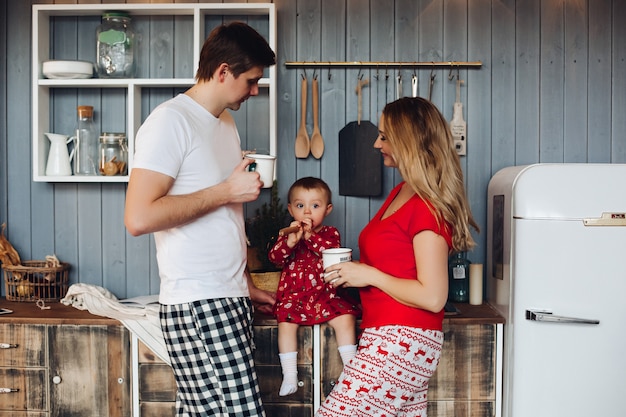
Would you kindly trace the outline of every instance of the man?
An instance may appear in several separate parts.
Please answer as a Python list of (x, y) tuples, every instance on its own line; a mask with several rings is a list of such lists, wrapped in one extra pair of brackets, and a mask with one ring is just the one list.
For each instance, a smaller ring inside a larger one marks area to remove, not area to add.
[(246, 240), (242, 204), (257, 199), (262, 185), (258, 173), (246, 170), (252, 160), (243, 157), (238, 134), (233, 118), (226, 109), (237, 110), (247, 98), (258, 94), (258, 83), (265, 68), (275, 64), (275, 55), (263, 37), (246, 24), (236, 22), (214, 29), (203, 45), (195, 84), (187, 91), (158, 106), (148, 117), (137, 133), (135, 155), (126, 198), (125, 225), (133, 236), (154, 232), (160, 276), (161, 325), (177, 383), (177, 416), (264, 416), (253, 359), (252, 300), (263, 312), (270, 312), (275, 300), (273, 295), (255, 287), (246, 268)]

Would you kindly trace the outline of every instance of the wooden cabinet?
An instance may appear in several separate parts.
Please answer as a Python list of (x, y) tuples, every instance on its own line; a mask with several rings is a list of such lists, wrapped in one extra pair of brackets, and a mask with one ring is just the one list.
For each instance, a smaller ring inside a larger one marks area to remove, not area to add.
[(46, 385), (47, 381), (46, 356), (46, 325), (38, 325), (4, 324), (0, 325), (0, 343), (2, 347), (0, 351), (0, 388), (10, 391), (0, 393), (0, 416), (26, 416), (26, 410), (39, 413), (29, 415), (47, 415), (48, 393)]
[[(312, 327), (300, 326), (299, 333), (298, 368), (299, 388), (295, 394), (281, 398), (278, 393), (282, 379), (282, 374), (277, 351), (277, 337), (278, 333), (275, 320), (261, 319), (256, 322), (254, 327), (256, 348), (255, 353), (255, 364), (264, 405), (267, 415), (275, 417), (311, 417), (313, 413), (313, 354)], [(140, 341), (138, 345), (139, 405), (141, 417), (174, 417), (175, 411), (176, 384), (170, 366), (163, 362)]]
[[(130, 339), (128, 331), (117, 321), (99, 318), (59, 304), (51, 304), (51, 310), (40, 310), (32, 303), (7, 303), (15, 312), (0, 319), (0, 387), (10, 390), (0, 394), (0, 417), (55, 417), (78, 416), (103, 417), (125, 417), (130, 415), (131, 405), (131, 382)], [(59, 317), (53, 309), (63, 312)], [(68, 314), (74, 316), (70, 321), (66, 318)]]
[[(446, 318), (444, 322), (444, 346), (437, 370), (430, 381), (428, 411), (430, 417), (496, 417), (501, 415), (501, 401), (499, 392), (501, 384), (501, 337), (504, 320), (490, 305), (474, 306), (459, 303), (460, 314)], [(312, 417), (317, 406), (322, 403), (337, 382), (343, 366), (338, 351), (333, 329), (326, 324), (312, 327), (303, 326), (299, 330), (298, 374), (300, 383), (297, 393), (284, 397), (278, 396), (282, 375), (277, 352), (277, 326), (275, 320), (267, 317), (256, 317), (255, 322), (255, 343), (257, 347), (255, 359), (263, 401), (268, 417)], [(174, 405), (176, 389), (170, 368), (140, 343), (139, 356), (141, 417), (174, 416)], [(315, 384), (317, 378), (321, 383)]]
[[(171, 368), (133, 336), (117, 321), (97, 316), (58, 304), (52, 304), (52, 310), (41, 312), (34, 303), (3, 302), (1, 306), (15, 310), (13, 314), (0, 317), (0, 387), (17, 390), (0, 394), (0, 417), (57, 417), (74, 415), (103, 416), (169, 417), (175, 415), (176, 385)], [(428, 413), (429, 417), (497, 417), (501, 415), (501, 371), (503, 318), (489, 305), (471, 306), (463, 304), (459, 315), (444, 319), (444, 345), (438, 368), (430, 382)], [(302, 326), (299, 330), (299, 351), (298, 355), (299, 389), (294, 395), (278, 397), (282, 376), (277, 350), (277, 326), (274, 318), (256, 317), (254, 325), (256, 350), (255, 360), (262, 396), (268, 417), (312, 417), (316, 408), (337, 382), (342, 368), (333, 331), (328, 325)]]
[[(501, 381), (498, 365), (502, 345), (497, 342), (502, 334), (503, 319), (494, 309), (487, 305), (479, 306), (471, 306), (467, 304), (458, 304), (461, 315), (444, 319), (444, 343), (438, 367), (429, 383), (428, 404), (428, 417), (491, 417), (500, 415), (500, 399), (498, 391)], [(339, 355), (333, 329), (327, 325), (321, 325), (321, 332), (321, 402), (323, 402), (336, 383), (343, 366)]]
[(131, 408), (131, 390), (130, 341), (128, 331), (121, 325), (110, 326), (96, 325), (67, 325), (47, 326), (48, 337), (50, 416), (88, 415), (93, 417), (128, 416)]
[[(128, 166), (132, 170), (135, 134), (148, 113), (160, 103), (185, 90), (193, 84), (202, 45), (210, 30), (222, 23), (234, 20), (245, 21), (265, 36), (272, 49), (276, 52), (276, 29), (275, 6), (271, 3), (134, 3), (110, 4), (42, 4), (33, 6), (32, 40), (32, 126), (33, 180), (47, 182), (126, 182), (130, 176), (45, 176), (49, 142), (44, 133), (51, 132), (72, 136), (77, 116), (76, 105), (90, 105), (94, 107), (96, 125), (100, 132), (124, 132), (128, 141)], [(96, 62), (96, 29), (101, 22), (101, 16), (107, 9), (129, 12), (135, 33), (135, 60), (137, 67), (135, 78), (46, 79), (42, 73), (42, 63), (48, 60), (77, 60)], [(276, 65), (268, 69), (259, 83), (259, 96), (251, 97), (240, 111), (233, 113), (245, 149), (257, 149), (276, 154)]]

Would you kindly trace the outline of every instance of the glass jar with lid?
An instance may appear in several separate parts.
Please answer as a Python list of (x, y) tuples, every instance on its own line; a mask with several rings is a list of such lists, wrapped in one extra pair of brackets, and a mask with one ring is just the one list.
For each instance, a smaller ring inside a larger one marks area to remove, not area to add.
[(128, 150), (125, 133), (105, 133), (100, 136), (99, 142), (99, 170), (101, 175), (109, 176), (120, 175), (127, 175)]
[(96, 30), (97, 50), (97, 65), (98, 75), (103, 78), (130, 78), (134, 77), (135, 70), (134, 55), (134, 41), (135, 35), (131, 23), (131, 19), (128, 13), (120, 11), (106, 11), (102, 16), (102, 22)]

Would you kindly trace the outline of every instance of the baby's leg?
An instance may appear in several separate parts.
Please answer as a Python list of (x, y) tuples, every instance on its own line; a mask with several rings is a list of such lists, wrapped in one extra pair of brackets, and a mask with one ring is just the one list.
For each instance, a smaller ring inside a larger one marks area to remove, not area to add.
[(278, 338), (279, 356), (283, 375), (283, 379), (278, 396), (284, 396), (292, 394), (297, 391), (297, 335), (298, 325), (293, 323), (282, 322), (278, 324)]
[(338, 346), (338, 350), (342, 359), (344, 365), (350, 362), (350, 361), (356, 354), (357, 345), (356, 344), (356, 317), (350, 314), (346, 314), (333, 318), (327, 323), (334, 329)]

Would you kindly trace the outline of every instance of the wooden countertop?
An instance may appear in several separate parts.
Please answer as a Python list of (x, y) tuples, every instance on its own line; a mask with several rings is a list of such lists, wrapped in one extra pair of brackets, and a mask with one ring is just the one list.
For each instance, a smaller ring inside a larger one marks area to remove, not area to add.
[[(505, 319), (494, 307), (487, 303), (480, 305), (471, 305), (467, 303), (452, 303), (459, 311), (459, 313), (447, 315), (449, 314), (447, 312), (443, 323), (450, 324), (501, 324), (505, 323)], [(273, 317), (257, 314), (255, 318), (255, 324), (266, 325), (275, 325), (276, 321)]]
[[(58, 302), (45, 303), (50, 309), (41, 310), (34, 302), (16, 302), (8, 301), (4, 298), (0, 298), (0, 307), (14, 310), (11, 314), (0, 315), (0, 323), (33, 324), (74, 324), (97, 325), (120, 325), (119, 321), (110, 318), (94, 315), (87, 311), (79, 310), (74, 307), (64, 305)], [(500, 324), (505, 322), (504, 317), (499, 314), (496, 309), (489, 304), (484, 304), (476, 306), (464, 303), (454, 303), (460, 313), (445, 316), (444, 323), (453, 324)], [(275, 325), (276, 321), (273, 317), (257, 314), (255, 318), (255, 324), (264, 325)]]
[(120, 325), (120, 321), (106, 317), (94, 315), (85, 310), (79, 310), (74, 307), (67, 306), (59, 302), (46, 302), (45, 305), (50, 307), (50, 309), (40, 309), (35, 302), (19, 302), (7, 301), (6, 298), (0, 298), (0, 307), (13, 310), (13, 313), (0, 315), (0, 323), (31, 324), (74, 324), (97, 325)]

